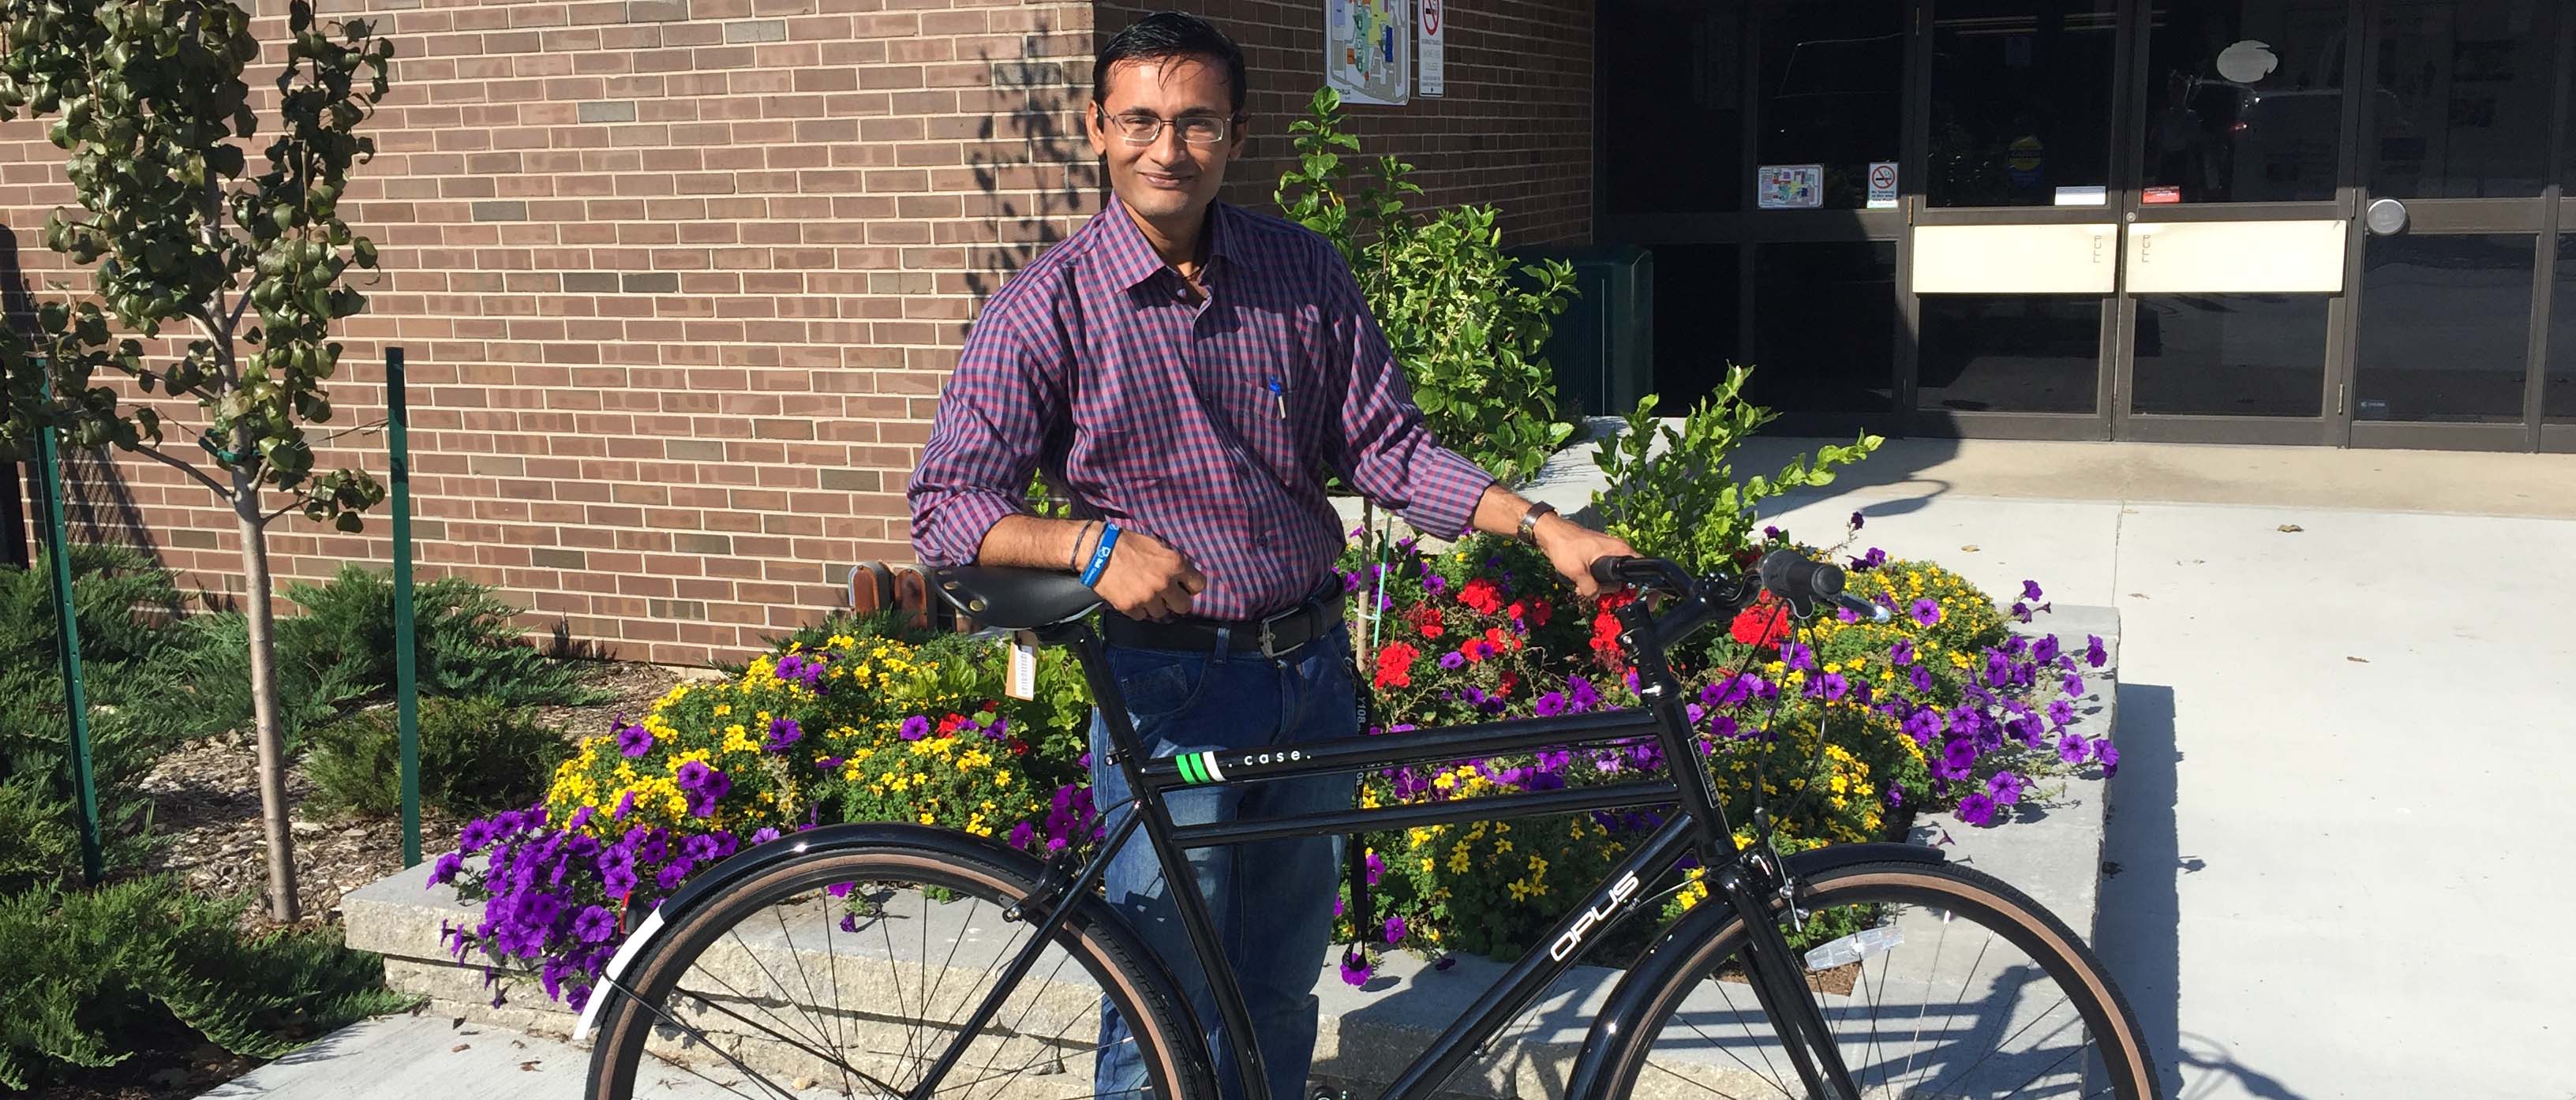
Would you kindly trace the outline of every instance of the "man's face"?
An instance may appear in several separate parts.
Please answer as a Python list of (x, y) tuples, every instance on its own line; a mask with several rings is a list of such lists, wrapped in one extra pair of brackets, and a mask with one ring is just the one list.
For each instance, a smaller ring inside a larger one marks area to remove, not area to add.
[[(1232, 98), (1223, 70), (1196, 57), (1121, 62), (1110, 70), (1104, 101), (1093, 105), (1085, 124), (1094, 149), (1106, 162), (1110, 183), (1118, 198), (1137, 213), (1156, 223), (1180, 223), (1200, 215), (1217, 196), (1227, 164), (1244, 148), (1242, 125), (1232, 117)], [(1147, 144), (1134, 144), (1125, 135), (1133, 129), (1151, 128), (1155, 119), (1165, 123)], [(1222, 134), (1222, 139), (1202, 142), (1187, 139)]]

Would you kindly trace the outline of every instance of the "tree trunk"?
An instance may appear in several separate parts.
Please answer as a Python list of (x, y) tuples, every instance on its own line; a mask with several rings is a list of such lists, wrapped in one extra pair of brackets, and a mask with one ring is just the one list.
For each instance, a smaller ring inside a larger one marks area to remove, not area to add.
[(260, 792), (269, 876), (269, 913), (280, 922), (295, 922), (300, 914), (285, 785), (286, 758), (277, 699), (274, 622), (264, 522), (258, 511), (258, 486), (248, 471), (234, 469), (233, 503), (240, 529), (245, 587), (245, 611), (248, 630)]

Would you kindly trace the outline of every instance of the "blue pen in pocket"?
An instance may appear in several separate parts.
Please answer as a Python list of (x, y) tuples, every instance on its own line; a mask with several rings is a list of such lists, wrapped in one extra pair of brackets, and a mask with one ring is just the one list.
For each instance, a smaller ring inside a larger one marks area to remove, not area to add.
[(1283, 421), (1287, 418), (1282, 384), (1276, 376), (1271, 376), (1268, 380), (1268, 388), (1274, 400), (1278, 415)]

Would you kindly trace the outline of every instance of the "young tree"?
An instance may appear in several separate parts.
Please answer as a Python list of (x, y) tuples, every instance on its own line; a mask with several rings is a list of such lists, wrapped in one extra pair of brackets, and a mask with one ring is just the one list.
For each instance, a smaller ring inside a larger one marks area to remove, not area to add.
[[(36, 431), (61, 430), (74, 446), (114, 445), (169, 465), (214, 494), (238, 519), (273, 917), (292, 922), (298, 914), (284, 791), (284, 746), (278, 718), (267, 526), (291, 511), (351, 532), (385, 492), (374, 478), (353, 468), (318, 472), (304, 426), (332, 416), (323, 384), (335, 371), (343, 346), (327, 339), (333, 322), (362, 311), (366, 298), (340, 280), (349, 267), (375, 268), (376, 250), (337, 214), (350, 168), (373, 155), (373, 141), (354, 132), (386, 93), (392, 46), (357, 19), (325, 29), (305, 0), (289, 7), (285, 67), (277, 78), (279, 132), (266, 144), (266, 170), (249, 175), (243, 152), (259, 123), (242, 72), (261, 52), (248, 14), (230, 0), (0, 0), (0, 118), (50, 118), (49, 140), (69, 152), (68, 174), (82, 209), (54, 211), (44, 228), (47, 246), (95, 269), (91, 296), (39, 304), (34, 332), (0, 335), (9, 420), (0, 427), (0, 454), (30, 453)], [(164, 447), (164, 425), (153, 408), (123, 403), (106, 381), (121, 374), (145, 392), (196, 401), (203, 425), (180, 427), (201, 454)]]

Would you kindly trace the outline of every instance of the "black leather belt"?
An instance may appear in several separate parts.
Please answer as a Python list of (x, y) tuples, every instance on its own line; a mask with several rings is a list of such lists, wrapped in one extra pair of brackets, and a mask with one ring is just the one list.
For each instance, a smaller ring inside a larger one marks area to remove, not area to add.
[(1188, 651), (1214, 651), (1222, 634), (1230, 648), (1242, 648), (1255, 641), (1264, 657), (1277, 658), (1291, 653), (1342, 624), (1345, 600), (1337, 578), (1319, 587), (1315, 594), (1294, 607), (1256, 620), (1224, 620), (1186, 616), (1162, 622), (1136, 620), (1113, 610), (1102, 616), (1103, 637), (1111, 644), (1135, 648)]

